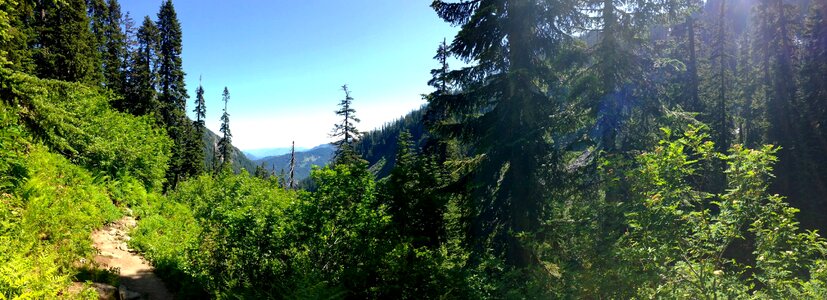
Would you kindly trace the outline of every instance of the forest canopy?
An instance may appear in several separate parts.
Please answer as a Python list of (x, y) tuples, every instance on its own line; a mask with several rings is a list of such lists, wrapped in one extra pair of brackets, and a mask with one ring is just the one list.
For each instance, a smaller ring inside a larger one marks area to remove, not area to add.
[[(338, 121), (331, 126), (332, 160), (312, 168), (309, 179), (297, 180), (295, 143), (282, 174), (253, 165), (233, 144), (234, 104), (246, 101), (224, 86), (221, 105), (207, 103), (220, 94), (199, 85), (189, 100), (183, 67), (184, 34), (173, 0), (163, 0), (157, 14), (135, 22), (116, 0), (0, 1), (0, 298), (98, 298), (100, 283), (116, 285), (124, 276), (91, 263), (98, 253), (89, 234), (126, 218), (136, 219), (127, 244), (154, 266), (154, 272), (176, 298), (311, 299), (415, 298), (464, 299), (648, 298), (827, 299), (827, 240), (821, 237), (827, 222), (827, 3), (805, 0), (618, 1), (614, 0), (434, 0), (430, 6), (437, 17), (459, 32), (436, 46), (428, 84), (427, 104), (395, 122), (370, 132), (360, 130), (359, 92), (376, 87), (342, 85), (339, 99), (328, 99)], [(206, 128), (207, 109), (222, 108), (218, 135)]]

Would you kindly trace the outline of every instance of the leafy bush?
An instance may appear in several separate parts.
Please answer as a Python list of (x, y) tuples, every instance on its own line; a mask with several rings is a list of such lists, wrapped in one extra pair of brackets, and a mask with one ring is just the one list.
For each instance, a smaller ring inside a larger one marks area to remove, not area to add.
[(225, 173), (215, 178), (205, 175), (183, 183), (165, 199), (161, 198), (150, 201), (148, 207), (137, 209), (144, 217), (132, 234), (134, 247), (143, 251), (165, 277), (184, 283), (177, 287), (187, 293), (198, 293), (200, 289), (208, 291), (214, 295), (235, 294), (261, 295), (271, 293), (282, 284), (278, 279), (284, 277), (285, 268), (281, 259), (286, 248), (284, 234), (290, 221), (284, 215), (285, 208), (292, 202), (293, 196), (277, 187), (275, 183), (264, 181), (246, 174), (236, 175)]
[(153, 118), (149, 116), (139, 117), (114, 111), (109, 105), (109, 101), (114, 95), (98, 88), (55, 80), (46, 80), (0, 68), (0, 87), (2, 91), (3, 101), (19, 108), (21, 119), (33, 136), (47, 145), (54, 151), (62, 154), (71, 160), (113, 177), (128, 175), (135, 177), (151, 189), (160, 188), (169, 161), (171, 142), (162, 130), (154, 126)]
[[(106, 189), (90, 174), (82, 168), (73, 165), (62, 156), (50, 153), (42, 146), (31, 146), (30, 151), (24, 165), (29, 171), (29, 178), (13, 190), (11, 194), (5, 193), (0, 196), (0, 298), (30, 297), (35, 298), (53, 298), (62, 294), (74, 275), (73, 265), (81, 259), (90, 260), (94, 252), (89, 233), (107, 222), (120, 218), (120, 212), (111, 202)], [(85, 292), (79, 296), (97, 297), (93, 293)]]
[[(692, 128), (676, 139), (668, 129), (665, 138), (655, 150), (638, 157), (639, 167), (635, 172), (633, 187), (639, 201), (632, 203), (627, 216), (629, 229), (619, 242), (618, 257), (622, 262), (638, 272), (637, 292), (641, 298), (712, 298), (823, 299), (827, 296), (824, 283), (827, 243), (814, 232), (800, 232), (794, 216), (798, 209), (790, 207), (780, 196), (767, 194), (767, 183), (771, 178), (776, 148), (769, 145), (755, 151), (735, 144), (727, 155), (713, 152), (714, 146), (702, 129)], [(711, 164), (715, 160), (723, 160), (727, 165), (726, 176), (728, 187), (724, 193), (716, 194), (699, 189), (695, 184), (700, 168)], [(753, 249), (751, 255), (745, 253), (729, 254), (733, 249)], [(741, 248), (734, 245), (747, 245)]]
[(16, 112), (0, 104), (0, 144), (0, 192), (8, 191), (13, 189), (28, 176), (28, 172), (25, 166), (25, 153), (27, 149), (26, 134), (22, 127), (18, 125), (18, 121), (16, 116)]
[[(212, 297), (273, 298), (299, 298), (386, 297), (414, 292), (411, 284), (447, 279), (438, 274), (441, 252), (414, 248), (407, 244), (396, 244), (390, 232), (390, 218), (376, 199), (375, 184), (372, 176), (364, 166), (341, 166), (314, 170), (312, 176), (319, 186), (314, 193), (284, 191), (273, 181), (266, 181), (246, 174), (234, 175), (226, 172), (216, 177), (202, 176), (183, 183), (166, 198), (156, 198), (136, 210), (143, 218), (132, 234), (132, 245), (145, 252), (165, 278), (184, 283), (174, 287), (189, 296), (207, 291)], [(415, 283), (402, 281), (415, 277), (424, 279)], [(417, 276), (402, 274), (415, 271)]]

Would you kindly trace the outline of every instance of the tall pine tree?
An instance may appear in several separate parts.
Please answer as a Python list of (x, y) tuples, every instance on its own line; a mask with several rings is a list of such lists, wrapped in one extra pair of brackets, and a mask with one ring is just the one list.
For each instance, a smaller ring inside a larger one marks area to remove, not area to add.
[(30, 43), (38, 77), (83, 83), (91, 85), (97, 85), (101, 84), (100, 56), (98, 51), (96, 39), (90, 29), (90, 23), (87, 14), (86, 4), (84, 0), (68, 0), (64, 1), (40, 1), (35, 4), (32, 17), (34, 26), (34, 40)]
[(191, 124), (186, 115), (186, 100), (188, 96), (185, 87), (181, 56), (182, 50), (182, 31), (172, 1), (167, 0), (162, 5), (158, 14), (157, 26), (158, 30), (158, 56), (159, 60), (158, 71), (159, 100), (161, 107), (161, 115), (167, 131), (174, 143), (167, 178), (167, 182), (171, 187), (175, 187), (179, 181), (196, 174), (198, 167), (186, 158), (188, 140), (191, 139)]
[(355, 111), (352, 107), (352, 101), (354, 100), (351, 96), (347, 85), (343, 85), (342, 88), (346, 96), (339, 102), (339, 108), (335, 113), (342, 118), (340, 123), (335, 124), (331, 137), (338, 139), (332, 143), (336, 148), (333, 160), (334, 164), (350, 164), (355, 163), (361, 160), (354, 147), (355, 141), (361, 136), (361, 132), (355, 127), (355, 123), (361, 122), (356, 116)]
[(450, 46), (450, 52), (462, 60), (479, 64), (450, 73), (451, 80), (459, 83), (456, 93), (438, 93), (429, 99), (429, 107), (439, 111), (431, 112), (441, 116), (441, 122), (435, 128), (442, 136), (461, 139), (469, 144), (481, 162), (474, 173), (475, 182), (469, 186), (473, 192), (469, 209), (471, 213), (471, 241), (476, 251), (492, 251), (494, 255), (504, 258), (512, 266), (524, 267), (535, 264), (536, 254), (517, 236), (531, 236), (537, 232), (545, 211), (548, 188), (555, 185), (558, 178), (542, 175), (542, 171), (556, 173), (562, 167), (561, 158), (563, 146), (555, 149), (548, 142), (549, 134), (551, 139), (561, 138), (570, 132), (566, 126), (572, 120), (564, 120), (569, 114), (563, 113), (565, 89), (560, 88), (559, 72), (551, 62), (564, 55), (571, 39), (565, 33), (574, 26), (572, 19), (580, 16), (573, 1), (543, 1), (539, 2), (496, 0), (459, 2), (433, 1), (432, 6), (443, 20), (462, 27)]
[(111, 90), (116, 92), (122, 95), (126, 95), (126, 72), (124, 64), (127, 58), (128, 49), (126, 33), (122, 23), (125, 19), (121, 12), (120, 5), (117, 0), (109, 0), (107, 8), (107, 13), (103, 30), (104, 42), (104, 51), (102, 54), (102, 58), (104, 78), (104, 85)]
[(229, 125), (229, 114), (227, 110), (228, 102), (230, 98), (230, 94), (227, 87), (225, 87), (222, 96), (222, 100), (224, 103), (224, 109), (222, 114), (220, 131), (222, 136), (218, 143), (218, 147), (220, 158), (220, 163), (219, 170), (222, 170), (231, 166), (232, 162), (233, 149), (232, 142), (232, 136)]
[(129, 57), (128, 79), (126, 100), (124, 106), (125, 110), (135, 115), (145, 115), (154, 114), (156, 120), (159, 125), (164, 125), (161, 113), (161, 104), (158, 99), (157, 86), (158, 38), (159, 32), (154, 22), (147, 15), (143, 21), (142, 25), (138, 29), (136, 35), (136, 44)]

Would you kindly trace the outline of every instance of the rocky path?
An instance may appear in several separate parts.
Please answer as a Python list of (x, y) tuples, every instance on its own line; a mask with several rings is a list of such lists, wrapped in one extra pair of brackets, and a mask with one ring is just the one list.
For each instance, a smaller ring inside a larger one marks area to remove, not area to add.
[[(154, 274), (153, 269), (140, 255), (128, 248), (127, 242), (129, 238), (128, 230), (136, 225), (135, 219), (127, 216), (99, 230), (92, 233), (93, 245), (99, 252), (94, 259), (101, 268), (118, 268), (120, 272), (120, 286), (113, 296), (117, 299), (137, 299), (158, 300), (173, 299), (173, 295), (167, 290), (163, 282)], [(101, 287), (96, 287), (102, 295)], [(112, 291), (108, 290), (102, 292), (111, 293)]]

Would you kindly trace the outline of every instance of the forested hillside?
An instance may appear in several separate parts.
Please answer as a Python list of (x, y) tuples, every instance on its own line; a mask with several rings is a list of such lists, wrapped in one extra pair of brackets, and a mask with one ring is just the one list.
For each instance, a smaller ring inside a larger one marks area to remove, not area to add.
[(405, 130), (412, 135), (413, 147), (418, 148), (423, 147), (426, 136), (423, 120), (425, 109), (424, 107), (413, 111), (400, 118), (387, 123), (380, 128), (367, 132), (357, 141), (356, 146), (357, 150), (367, 162), (378, 178), (386, 177), (394, 167), (396, 152), (397, 154), (397, 142), (401, 133)]
[[(207, 129), (203, 137), (204, 150), (205, 168), (214, 168), (214, 166), (218, 165), (220, 154), (218, 151), (218, 144), (222, 137)], [(249, 174), (255, 172), (256, 167), (256, 163), (248, 158), (242, 151), (235, 147), (234, 147), (231, 155), (232, 163), (232, 168), (235, 173), (239, 173), (243, 170), (246, 170)]]
[[(297, 184), (313, 157), (272, 157), (250, 174), (251, 164), (233, 144), (232, 110), (244, 97), (231, 98), (230, 87), (224, 87), (219, 105), (199, 85), (189, 100), (182, 60), (184, 33), (172, 0), (162, 1), (157, 14), (135, 23), (116, 0), (0, 1), (0, 299), (99, 299), (100, 283), (118, 285), (123, 278), (118, 268), (101, 269), (90, 233), (127, 215), (139, 220), (129, 233), (129, 246), (147, 259), (177, 299), (819, 299), (827, 299), (827, 240), (820, 236), (827, 222), (827, 3), (803, 0), (625, 1), (603, 0), (504, 0), (432, 1), (434, 14), (460, 31), (434, 49), (426, 106), (376, 131), (363, 134), (354, 104), (360, 100), (346, 84), (330, 103), (338, 119), (331, 133), (330, 164), (310, 170), (307, 184)], [(206, 109), (222, 110), (219, 135), (206, 129)], [(272, 176), (271, 167), (285, 168), (285, 176)], [(452, 68), (452, 58), (465, 63)]]

